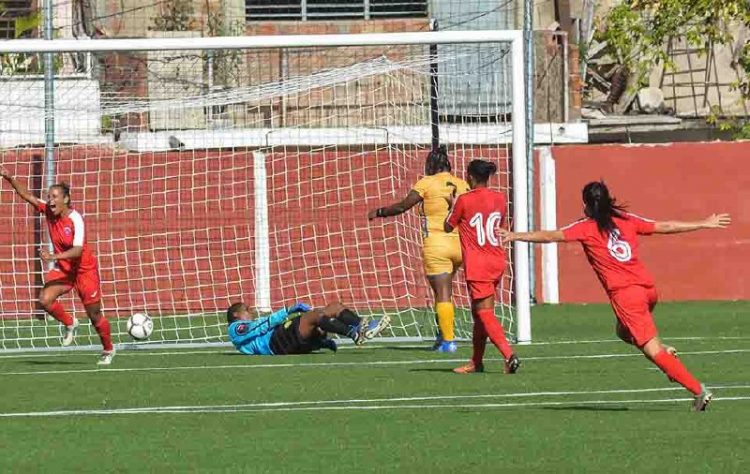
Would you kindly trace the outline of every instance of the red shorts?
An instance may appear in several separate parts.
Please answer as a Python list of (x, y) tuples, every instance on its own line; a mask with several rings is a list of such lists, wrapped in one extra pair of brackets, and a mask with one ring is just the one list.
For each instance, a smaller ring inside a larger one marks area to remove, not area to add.
[(620, 324), (625, 334), (617, 333), (625, 339), (628, 335), (636, 347), (641, 347), (658, 335), (653, 318), (652, 311), (658, 300), (656, 288), (633, 285), (609, 293), (611, 305)]
[(99, 273), (96, 269), (84, 272), (68, 273), (62, 271), (58, 269), (53, 269), (46, 274), (45, 283), (48, 284), (52, 282), (59, 284), (65, 285), (67, 288), (66, 292), (74, 288), (78, 294), (84, 306), (97, 303), (101, 300), (101, 293)]
[(472, 300), (480, 300), (491, 296), (495, 297), (496, 289), (499, 283), (499, 279), (494, 281), (467, 281), (467, 286), (470, 296)]

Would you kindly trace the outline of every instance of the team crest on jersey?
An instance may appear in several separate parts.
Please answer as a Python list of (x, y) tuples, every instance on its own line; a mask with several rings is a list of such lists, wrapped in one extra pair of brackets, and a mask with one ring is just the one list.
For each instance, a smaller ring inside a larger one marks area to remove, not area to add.
[(239, 335), (246, 333), (248, 330), (248, 324), (244, 323), (240, 323), (242, 324), (237, 325), (236, 329), (236, 333)]
[(63, 231), (66, 236), (70, 236), (72, 233), (72, 229), (69, 227), (64, 227)]

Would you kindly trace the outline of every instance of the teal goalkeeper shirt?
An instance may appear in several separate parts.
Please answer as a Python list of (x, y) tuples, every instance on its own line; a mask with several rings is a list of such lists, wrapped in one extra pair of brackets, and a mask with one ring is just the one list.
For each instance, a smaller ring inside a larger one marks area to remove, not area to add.
[(283, 308), (267, 317), (258, 318), (254, 320), (240, 320), (232, 322), (228, 328), (228, 334), (230, 339), (233, 344), (241, 353), (251, 355), (274, 355), (270, 347), (270, 341), (275, 329), (288, 319), (287, 309)]

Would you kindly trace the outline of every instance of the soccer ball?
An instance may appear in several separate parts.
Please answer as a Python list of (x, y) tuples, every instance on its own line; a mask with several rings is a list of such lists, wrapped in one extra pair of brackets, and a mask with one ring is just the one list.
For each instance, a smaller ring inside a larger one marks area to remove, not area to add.
[(135, 313), (127, 320), (127, 332), (134, 340), (145, 340), (150, 336), (153, 331), (153, 321), (146, 313)]

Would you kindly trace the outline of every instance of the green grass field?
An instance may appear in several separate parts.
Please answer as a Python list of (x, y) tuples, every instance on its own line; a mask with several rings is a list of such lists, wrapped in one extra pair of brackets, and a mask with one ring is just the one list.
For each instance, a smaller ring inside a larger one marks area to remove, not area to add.
[(247, 357), (225, 349), (120, 351), (112, 368), (97, 369), (93, 352), (0, 354), (0, 472), (499, 472), (521, 468), (533, 472), (749, 472), (750, 464), (750, 302), (660, 304), (656, 320), (665, 341), (676, 346), (688, 368), (714, 390), (715, 400), (706, 413), (689, 412), (689, 393), (669, 381), (632, 348), (614, 339), (611, 310), (602, 305), (538, 307), (533, 312), (534, 344), (516, 347), (523, 363), (518, 375), (503, 375), (495, 349), (488, 346), (488, 373), (459, 376), (449, 370), (467, 359), (471, 348), (465, 343), (457, 354), (441, 355), (426, 351), (426, 345), (375, 345), (303, 356)]

